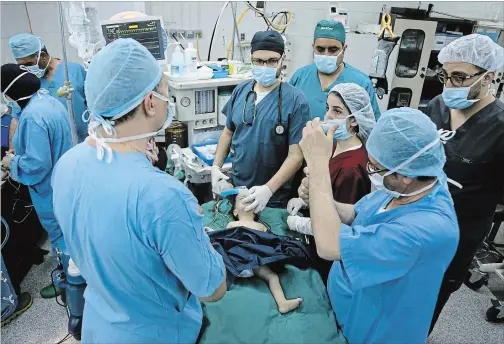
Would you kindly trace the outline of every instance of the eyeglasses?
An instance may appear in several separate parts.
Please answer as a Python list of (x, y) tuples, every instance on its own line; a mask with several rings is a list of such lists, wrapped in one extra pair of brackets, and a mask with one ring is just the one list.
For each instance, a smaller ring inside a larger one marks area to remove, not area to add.
[(450, 80), (451, 84), (456, 87), (460, 87), (463, 86), (465, 81), (476, 76), (486, 73), (484, 71), (473, 74), (468, 75), (455, 73), (449, 76), (446, 72), (442, 71), (437, 74), (438, 78), (440, 82), (446, 85), (447, 81)]
[(341, 48), (336, 46), (325, 47), (319, 46), (315, 46), (316, 51), (320, 54), (324, 54), (327, 50), (330, 54), (334, 54), (338, 53), (339, 50), (341, 50)]
[(269, 67), (277, 67), (280, 60), (281, 59), (275, 58), (267, 60), (266, 61), (261, 59), (253, 58), (251, 61), (254, 66), (263, 66), (265, 65)]
[(387, 169), (383, 169), (379, 170), (375, 167), (368, 161), (366, 165), (366, 169), (369, 175), (376, 174), (376, 173), (380, 173), (388, 171)]

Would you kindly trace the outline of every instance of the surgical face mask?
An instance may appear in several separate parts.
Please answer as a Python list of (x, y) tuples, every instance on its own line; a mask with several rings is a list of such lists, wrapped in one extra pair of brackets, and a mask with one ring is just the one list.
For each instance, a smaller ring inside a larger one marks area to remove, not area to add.
[(274, 84), (277, 80), (277, 68), (272, 67), (260, 66), (262, 67), (257, 66), (253, 66), (252, 69), (252, 73), (256, 82), (257, 82), (264, 87), (269, 87)]
[[(133, 136), (118, 138), (113, 137), (109, 138), (100, 137), (97, 127), (102, 126), (104, 131), (109, 135), (114, 136), (117, 134), (113, 126), (113, 120), (107, 120), (97, 116), (94, 117), (88, 128), (88, 133), (90, 137), (96, 141), (97, 151), (97, 159), (102, 160), (106, 149), (108, 154), (107, 161), (109, 164), (112, 160), (112, 150), (107, 143), (120, 143), (148, 138), (156, 136), (161, 131), (163, 131), (168, 128), (172, 121), (174, 116), (168, 98), (152, 90), (152, 94), (157, 98), (167, 102), (167, 116), (161, 128), (157, 131)], [(86, 122), (90, 119), (85, 117), (86, 113), (83, 113), (83, 120)]]
[(347, 129), (347, 125), (346, 120), (352, 115), (348, 116), (343, 119), (333, 119), (321, 124), (323, 130), (327, 135), (328, 130), (332, 127), (336, 125), (338, 125), (338, 127), (335, 132), (334, 135), (334, 139), (341, 141), (345, 140), (352, 136)]
[(50, 63), (51, 59), (51, 57), (49, 57), (49, 59), (45, 67), (46, 68), (41, 69), (39, 66), (40, 59), (42, 50), (42, 46), (39, 38), (39, 49), (38, 54), (37, 61), (35, 65), (29, 66), (21, 65), (20, 68), (38, 77), (38, 78), (42, 78), (44, 76), (47, 69)]
[(335, 72), (340, 65), (342, 63), (338, 64), (337, 62), (338, 58), (342, 54), (343, 50), (341, 50), (339, 54), (337, 56), (333, 56), (321, 55), (314, 54), (314, 61), (318, 70), (322, 73), (325, 74), (331, 74)]
[(468, 108), (480, 100), (481, 99), (468, 99), (470, 92), (471, 88), (476, 85), (482, 80), (486, 73), (484, 73), (479, 79), (470, 86), (466, 87), (457, 87), (447, 88), (445, 84), (443, 90), (442, 95), (444, 103), (451, 109), (466, 109)]

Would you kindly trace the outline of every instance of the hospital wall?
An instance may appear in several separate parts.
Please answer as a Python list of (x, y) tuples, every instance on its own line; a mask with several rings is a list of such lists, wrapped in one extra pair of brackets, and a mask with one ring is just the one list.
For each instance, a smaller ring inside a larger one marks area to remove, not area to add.
[[(111, 2), (97, 1), (100, 19), (108, 19), (114, 14), (124, 11), (141, 11), (151, 15), (162, 15), (166, 28), (202, 30), (203, 36), (199, 43), (201, 59), (206, 60), (212, 31), (217, 17), (224, 2), (140, 2)], [(1, 63), (12, 61), (12, 57), (8, 48), (8, 37), (19, 32), (31, 32), (44, 38), (49, 52), (56, 56), (61, 56), (61, 51), (59, 17), (56, 2), (1, 2)], [(311, 62), (312, 56), (311, 46), (313, 37), (313, 28), (320, 19), (329, 19), (329, 1), (315, 1), (297, 2), (266, 2), (266, 9), (268, 13), (288, 10), (294, 13), (294, 17), (286, 32), (294, 53), (290, 57), (289, 75), (299, 67)], [(459, 16), (483, 20), (504, 20), (504, 10), (501, 2), (474, 2), (435, 2), (434, 10)], [(348, 11), (351, 29), (355, 29), (358, 23), (376, 23), (383, 5), (417, 8), (420, 2), (340, 2), (341, 6)], [(212, 59), (224, 56), (232, 34), (233, 20), (230, 7), (224, 12), (215, 35), (212, 51)], [(250, 40), (255, 32), (266, 28), (265, 22), (250, 11), (244, 17), (239, 27), (240, 33), (244, 33), (246, 40)], [(69, 60), (78, 61), (77, 51), (67, 44)], [(243, 1), (237, 3), (237, 17), (247, 8)], [(429, 2), (421, 2), (419, 7), (426, 8)], [(173, 45), (167, 53), (171, 56)], [(235, 57), (240, 55), (236, 49)]]

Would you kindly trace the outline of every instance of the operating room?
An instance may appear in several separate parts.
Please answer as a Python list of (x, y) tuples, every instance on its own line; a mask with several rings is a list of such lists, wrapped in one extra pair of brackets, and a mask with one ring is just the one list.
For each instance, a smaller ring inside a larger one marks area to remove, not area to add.
[(2, 1), (0, 66), (2, 132), (1, 343), (287, 343), (291, 344), (346, 343), (504, 343), (504, 42), (504, 7), (500, 1), (370, 1)]

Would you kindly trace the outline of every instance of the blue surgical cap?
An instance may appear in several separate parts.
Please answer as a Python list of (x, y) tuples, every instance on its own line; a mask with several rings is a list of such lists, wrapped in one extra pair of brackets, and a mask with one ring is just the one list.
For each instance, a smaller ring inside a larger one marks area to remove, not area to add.
[(15, 59), (24, 58), (33, 55), (37, 53), (44, 47), (44, 43), (41, 38), (28, 33), (22, 33), (10, 37), (9, 41), (9, 45), (11, 49), (13, 55)]
[(380, 164), (388, 170), (392, 170), (406, 161), (425, 147), (437, 140), (438, 142), (415, 159), (395, 172), (411, 178), (422, 176), (431, 177), (440, 177), (444, 176), (443, 169), (446, 159), (444, 148), (442, 143), (439, 139), (439, 134), (435, 124), (430, 119), (430, 118), (420, 111), (415, 109), (405, 107), (390, 110), (383, 113), (369, 137), (366, 146), (368, 153)]
[(135, 108), (149, 92), (153, 90), (160, 81), (162, 76), (162, 71), (157, 61), (147, 49), (135, 40), (129, 39), (118, 39), (101, 50), (91, 61), (85, 81), (85, 91), (88, 107), (91, 115), (112, 119), (118, 118), (126, 114)]

